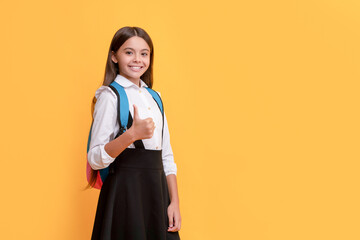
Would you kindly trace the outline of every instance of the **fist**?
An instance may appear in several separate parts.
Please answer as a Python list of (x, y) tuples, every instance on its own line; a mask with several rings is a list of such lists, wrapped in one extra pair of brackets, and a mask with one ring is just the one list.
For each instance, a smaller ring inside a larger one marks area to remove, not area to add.
[(147, 139), (152, 138), (155, 128), (155, 124), (152, 118), (140, 119), (139, 115), (138, 114), (138, 109), (135, 104), (133, 105), (134, 109), (134, 113), (133, 122), (131, 127), (134, 133), (136, 140), (139, 139)]

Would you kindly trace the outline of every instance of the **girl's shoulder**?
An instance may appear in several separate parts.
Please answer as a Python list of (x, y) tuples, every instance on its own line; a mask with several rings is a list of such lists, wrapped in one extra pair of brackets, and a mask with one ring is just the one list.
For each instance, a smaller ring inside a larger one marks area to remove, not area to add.
[(111, 98), (109, 99), (115, 99), (115, 101), (117, 97), (113, 90), (108, 86), (105, 86), (103, 85), (97, 89), (95, 93), (95, 98), (98, 99), (103, 98), (107, 99)]

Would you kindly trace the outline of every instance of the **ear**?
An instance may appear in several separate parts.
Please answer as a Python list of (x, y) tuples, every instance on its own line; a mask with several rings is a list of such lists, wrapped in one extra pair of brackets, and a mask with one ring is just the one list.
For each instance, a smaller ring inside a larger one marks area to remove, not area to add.
[(111, 53), (111, 58), (114, 63), (117, 63), (118, 62), (115, 56), (115, 54), (113, 50)]

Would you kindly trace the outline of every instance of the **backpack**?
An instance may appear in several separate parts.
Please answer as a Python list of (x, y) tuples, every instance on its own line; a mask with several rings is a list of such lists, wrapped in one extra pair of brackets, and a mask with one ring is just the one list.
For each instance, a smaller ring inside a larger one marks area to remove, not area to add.
[[(114, 80), (109, 86), (115, 93), (117, 97), (118, 107), (117, 106), (118, 117), (120, 128), (119, 132), (115, 138), (123, 133), (131, 126), (132, 122), (130, 113), (129, 108), (129, 104), (127, 96), (125, 91), (123, 87)], [(107, 177), (109, 172), (110, 164), (107, 168), (100, 169), (97, 173), (96, 183), (92, 186), (97, 189), (101, 189), (103, 183)], [(159, 94), (151, 88), (145, 87), (152, 96), (157, 104), (161, 112), (162, 116), (163, 122), (162, 126), (164, 127), (164, 113), (163, 104)], [(87, 180), (89, 184), (91, 173), (91, 167), (88, 161), (88, 156), (87, 158), (87, 164), (86, 168)], [(93, 124), (93, 119), (92, 122), (88, 138), (87, 149), (87, 154), (89, 151), (89, 147), (91, 139), (91, 132)], [(136, 143), (142, 140), (138, 140), (133, 143)], [(163, 134), (163, 127), (162, 129), (162, 136)]]

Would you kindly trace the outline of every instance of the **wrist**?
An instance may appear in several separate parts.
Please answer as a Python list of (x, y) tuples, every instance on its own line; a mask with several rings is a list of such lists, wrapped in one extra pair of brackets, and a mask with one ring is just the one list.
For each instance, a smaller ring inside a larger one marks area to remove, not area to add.
[(170, 202), (176, 204), (180, 205), (179, 204), (179, 197), (175, 196), (177, 197), (173, 196), (170, 196)]
[(175, 198), (177, 199), (171, 199), (170, 202), (172, 204), (179, 206), (179, 199)]
[(135, 142), (137, 140), (133, 129), (131, 126), (126, 132), (129, 136), (130, 138), (131, 143)]

